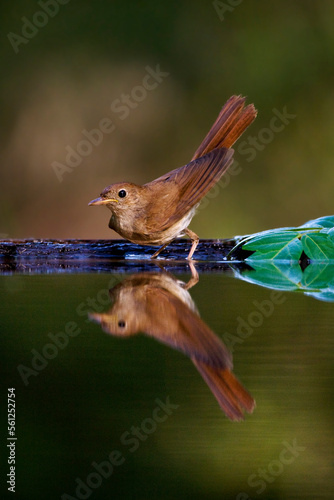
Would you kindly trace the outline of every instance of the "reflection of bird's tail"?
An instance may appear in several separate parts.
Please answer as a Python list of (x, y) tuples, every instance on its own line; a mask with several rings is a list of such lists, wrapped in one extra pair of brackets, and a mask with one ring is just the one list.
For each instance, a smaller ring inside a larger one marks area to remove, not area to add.
[(215, 122), (205, 138), (193, 156), (192, 161), (208, 153), (214, 149), (223, 147), (230, 148), (253, 121), (256, 117), (257, 111), (252, 103), (244, 108), (245, 98), (238, 96), (231, 96), (224, 105), (219, 114)]
[(247, 411), (251, 414), (255, 407), (255, 402), (254, 400), (229, 369), (218, 369), (207, 364), (196, 360), (192, 358), (194, 364), (216, 398), (220, 406), (228, 418), (232, 420), (241, 420), (244, 418), (243, 411)]

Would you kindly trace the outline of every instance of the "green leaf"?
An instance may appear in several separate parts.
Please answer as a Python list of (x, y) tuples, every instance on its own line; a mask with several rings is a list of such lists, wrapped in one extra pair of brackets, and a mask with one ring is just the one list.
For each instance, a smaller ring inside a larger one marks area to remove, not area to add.
[(322, 233), (316, 233), (304, 234), (301, 239), (302, 246), (305, 253), (312, 261), (326, 261), (334, 259), (334, 245), (333, 238), (329, 237), (328, 233), (320, 232)]
[(329, 230), (328, 230), (327, 234), (329, 239), (331, 240), (334, 245), (334, 228), (333, 228)]
[(245, 259), (246, 261), (263, 260), (271, 260), (273, 259), (289, 261), (295, 260), (298, 261), (303, 250), (299, 233), (295, 231), (279, 231), (271, 234), (265, 233), (252, 239), (242, 246), (242, 250), (250, 250), (256, 252)]
[(300, 226), (304, 228), (311, 227), (317, 227), (326, 228), (330, 229), (334, 227), (334, 215), (330, 216), (326, 216), (320, 218), (309, 221), (302, 226)]
[(289, 262), (300, 261), (303, 251), (310, 260), (320, 262), (334, 260), (334, 216), (328, 216), (315, 219), (310, 221), (298, 228), (287, 227), (274, 229), (253, 234), (239, 239), (238, 243), (230, 252), (226, 258), (230, 259), (244, 260), (250, 263), (257, 261), (275, 260)]

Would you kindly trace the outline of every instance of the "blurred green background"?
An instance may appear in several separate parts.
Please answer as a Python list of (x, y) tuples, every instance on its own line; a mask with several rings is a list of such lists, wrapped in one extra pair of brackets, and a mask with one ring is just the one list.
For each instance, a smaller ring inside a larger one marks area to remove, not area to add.
[[(18, 0), (1, 4), (0, 18), (2, 37), (0, 56), (2, 75), (0, 87), (1, 115), (0, 157), (1, 161), (1, 236), (11, 238), (41, 237), (58, 238), (108, 238), (117, 236), (107, 228), (109, 214), (106, 210), (88, 207), (87, 203), (98, 195), (106, 185), (123, 180), (143, 183), (188, 162), (206, 134), (224, 102), (233, 94), (242, 94), (255, 104), (259, 112), (257, 120), (238, 143), (257, 141), (252, 153), (237, 149), (235, 157), (242, 169), (193, 221), (191, 227), (203, 238), (233, 236), (285, 225), (296, 226), (310, 219), (333, 213), (334, 172), (332, 165), (334, 146), (332, 138), (334, 97), (333, 78), (334, 32), (334, 4), (330, 1), (265, 1), (229, 2), (171, 1), (158, 3), (151, 0), (136, 2), (95, 2), (70, 0), (61, 5), (50, 0), (48, 8), (58, 13), (41, 15), (43, 2)], [(115, 128), (76, 166), (64, 174), (60, 183), (52, 166), (55, 161), (64, 164), (68, 147), (75, 148), (85, 138), (81, 131), (95, 129), (103, 118), (110, 118)], [(170, 74), (144, 97), (136, 87), (141, 85), (147, 72), (146, 67), (157, 68)], [(275, 109), (282, 112), (295, 115), (279, 132), (268, 132)], [(126, 117), (115, 110), (115, 101), (132, 92), (140, 99), (129, 109)], [(26, 19), (41, 27), (28, 26)]]

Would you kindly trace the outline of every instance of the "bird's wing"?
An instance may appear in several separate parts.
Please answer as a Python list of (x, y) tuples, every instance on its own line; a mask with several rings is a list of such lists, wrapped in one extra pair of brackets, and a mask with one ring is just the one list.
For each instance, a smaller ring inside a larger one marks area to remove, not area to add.
[(174, 170), (155, 180), (145, 185), (145, 188), (152, 191), (155, 195), (151, 197), (151, 204), (146, 208), (152, 215), (148, 224), (148, 228), (151, 232), (164, 230), (171, 226), (179, 220), (190, 211), (190, 209), (197, 205), (208, 192), (219, 180), (223, 174), (232, 163), (233, 149), (220, 148), (216, 149), (184, 166)]
[(212, 367), (222, 369), (232, 369), (232, 356), (224, 344), (210, 329), (201, 319), (200, 317), (178, 298), (168, 291), (164, 289), (155, 287), (148, 287), (146, 291), (146, 316), (142, 331), (148, 335), (165, 344), (184, 353), (191, 358), (207, 364)]

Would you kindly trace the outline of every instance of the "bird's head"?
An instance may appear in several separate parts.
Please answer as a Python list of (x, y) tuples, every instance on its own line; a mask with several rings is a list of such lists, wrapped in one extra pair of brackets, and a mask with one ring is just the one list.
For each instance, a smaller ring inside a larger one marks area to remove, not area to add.
[(123, 211), (132, 207), (137, 207), (140, 203), (141, 199), (140, 194), (143, 188), (142, 187), (132, 183), (119, 183), (108, 186), (102, 191), (99, 197), (89, 202), (88, 206), (106, 205), (113, 213), (122, 213)]

